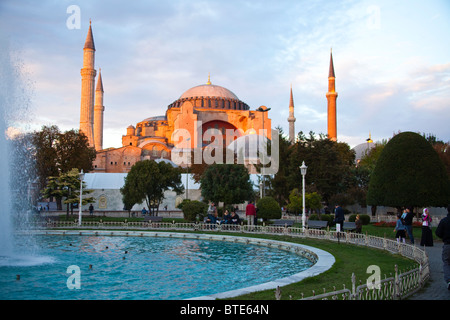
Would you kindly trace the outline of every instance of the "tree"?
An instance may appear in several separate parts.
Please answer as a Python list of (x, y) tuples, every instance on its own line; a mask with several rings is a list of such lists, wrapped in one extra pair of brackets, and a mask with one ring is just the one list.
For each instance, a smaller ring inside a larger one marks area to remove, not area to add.
[(277, 173), (273, 176), (269, 176), (269, 183), (271, 187), (268, 193), (271, 196), (276, 199), (280, 206), (284, 206), (287, 202), (288, 198), (291, 203), (290, 196), (290, 185), (288, 179), (290, 172), (289, 164), (288, 160), (291, 156), (292, 148), (291, 144), (287, 136), (283, 134), (283, 131), (281, 127), (277, 127), (279, 133), (278, 137), (279, 137), (278, 145), (279, 143), (279, 165)]
[(288, 209), (290, 213), (299, 214), (302, 210), (302, 196), (297, 188), (294, 188), (289, 195), (289, 202), (287, 206), (287, 210)]
[(34, 149), (31, 151), (35, 159), (37, 174), (41, 191), (47, 184), (47, 179), (52, 176), (54, 177), (68, 172), (74, 168), (88, 172), (93, 169), (92, 163), (96, 156), (96, 150), (89, 146), (87, 137), (83, 133), (73, 129), (62, 133), (57, 126), (43, 126), (40, 131), (35, 131), (32, 138)]
[(60, 132), (57, 126), (43, 126), (41, 131), (34, 131), (32, 140), (34, 147), (34, 156), (36, 165), (37, 175), (39, 179), (39, 186), (41, 190), (46, 186), (47, 182), (47, 178), (51, 177), (55, 177), (59, 175), (59, 172), (57, 166), (57, 152), (55, 146)]
[[(63, 199), (65, 198), (64, 203), (67, 204), (67, 218), (69, 214), (69, 203), (73, 214), (73, 203), (79, 203), (80, 189), (80, 182), (78, 169), (75, 168), (70, 171), (66, 173), (63, 173), (58, 176), (53, 176), (48, 178), (47, 186), (42, 193), (45, 198), (55, 197), (57, 200), (58, 209), (61, 210), (62, 208), (61, 204)], [(83, 200), (82, 204), (92, 203), (96, 200), (92, 197), (85, 197), (93, 191), (85, 188), (85, 182), (83, 181)]]
[(172, 190), (179, 194), (183, 192), (184, 188), (181, 182), (181, 172), (179, 168), (175, 168), (171, 164), (161, 161), (160, 163), (153, 160), (145, 160), (136, 163), (131, 167), (130, 171), (126, 177), (124, 186), (120, 190), (123, 197), (124, 203), (131, 204), (132, 202), (141, 203), (145, 201), (148, 208), (153, 210), (153, 214), (157, 215), (159, 211), (159, 204), (164, 198), (164, 192), (167, 190)]
[[(289, 203), (287, 207), (290, 212), (294, 212), (296, 215), (302, 211), (302, 195), (298, 189), (293, 189), (290, 194), (289, 199)], [(315, 211), (322, 208), (322, 199), (320, 195), (316, 192), (310, 193), (305, 193), (305, 207)]]
[(201, 185), (201, 193), (204, 199), (215, 203), (224, 202), (224, 208), (226, 204), (236, 204), (241, 203), (253, 197), (253, 190), (248, 171), (244, 165), (236, 164), (211, 164), (204, 172), (200, 181)]
[(306, 188), (308, 192), (318, 192), (327, 203), (332, 195), (343, 192), (347, 189), (351, 175), (351, 170), (354, 166), (354, 161), (355, 155), (353, 150), (351, 150), (348, 144), (330, 140), (325, 135), (320, 134), (318, 139), (313, 132), (310, 132), (309, 137), (300, 132), (296, 143), (293, 148), (289, 161), (289, 170), (290, 174), (287, 180), (291, 190), (299, 186), (299, 181), (302, 181), (302, 179), (299, 168), (303, 160), (308, 167), (306, 178)]
[(257, 218), (261, 218), (265, 221), (268, 219), (277, 219), (281, 218), (281, 209), (277, 201), (273, 198), (269, 196), (267, 196), (262, 198), (257, 201)]
[(129, 191), (129, 184), (125, 184), (121, 189), (122, 197), (122, 201), (124, 205), (124, 210), (127, 210), (129, 214), (129, 218), (131, 215), (131, 211), (134, 205), (140, 202), (141, 201), (136, 195), (136, 194)]
[(417, 133), (409, 132), (404, 132), (396, 135), (385, 146), (378, 159), (370, 179), (366, 202), (370, 205), (381, 205), (395, 207), (411, 206), (414, 207), (435, 206), (439, 207), (446, 206), (450, 203), (450, 182), (445, 168), (437, 153), (426, 139)]

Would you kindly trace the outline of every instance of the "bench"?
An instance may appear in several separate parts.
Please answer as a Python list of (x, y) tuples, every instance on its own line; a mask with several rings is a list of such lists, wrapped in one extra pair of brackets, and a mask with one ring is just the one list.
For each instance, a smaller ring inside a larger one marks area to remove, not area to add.
[(307, 225), (308, 229), (309, 228), (319, 229), (326, 228), (328, 224), (328, 221), (312, 220), (308, 220)]
[(343, 229), (343, 231), (352, 231), (356, 230), (356, 226), (355, 222), (344, 222)]
[(144, 221), (149, 222), (147, 221), (156, 222), (162, 222), (163, 218), (164, 217), (156, 216), (145, 216), (144, 219)]
[(283, 226), (292, 227), (294, 223), (294, 221), (293, 220), (277, 219), (278, 220), (274, 220), (273, 225), (274, 226)]

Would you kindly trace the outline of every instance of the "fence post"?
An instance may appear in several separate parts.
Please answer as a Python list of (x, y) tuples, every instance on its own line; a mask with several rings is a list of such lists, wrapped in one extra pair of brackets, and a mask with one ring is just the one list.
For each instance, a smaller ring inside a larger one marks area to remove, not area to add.
[(395, 269), (394, 284), (394, 300), (399, 300), (400, 298), (400, 284), (398, 274), (398, 267), (399, 266), (395, 265)]
[(352, 287), (351, 300), (358, 300), (358, 297), (356, 291), (356, 277), (354, 273), (352, 273), (351, 281), (352, 283)]

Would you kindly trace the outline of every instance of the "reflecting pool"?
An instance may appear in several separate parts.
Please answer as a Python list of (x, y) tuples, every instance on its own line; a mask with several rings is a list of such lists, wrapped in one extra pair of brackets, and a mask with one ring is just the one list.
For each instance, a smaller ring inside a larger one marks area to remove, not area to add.
[[(311, 267), (313, 263), (300, 255), (280, 249), (248, 244), (194, 239), (111, 236), (39, 235), (35, 240), (39, 245), (39, 250), (24, 259), (20, 257), (15, 261), (0, 264), (0, 299), (39, 300), (56, 299), (60, 300), (75, 299), (85, 299), (96, 300), (100, 299), (117, 300), (121, 299), (132, 300), (140, 299), (161, 300), (186, 299), (242, 288), (290, 276)], [(20, 253), (20, 241), (17, 241)], [(23, 246), (23, 253), (28, 250)]]

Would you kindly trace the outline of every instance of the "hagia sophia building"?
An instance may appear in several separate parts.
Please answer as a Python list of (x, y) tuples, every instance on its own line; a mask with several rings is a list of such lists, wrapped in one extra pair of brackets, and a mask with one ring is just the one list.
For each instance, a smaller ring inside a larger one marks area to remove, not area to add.
[[(127, 173), (136, 162), (148, 159), (163, 159), (170, 160), (172, 151), (178, 142), (172, 140), (176, 131), (188, 132), (194, 138), (194, 130), (201, 131), (202, 135), (209, 129), (216, 129), (223, 133), (230, 129), (242, 135), (264, 132), (266, 138), (271, 139), (271, 120), (268, 115), (267, 108), (263, 106), (254, 109), (238, 98), (233, 92), (228, 89), (212, 83), (209, 77), (206, 83), (191, 88), (183, 93), (174, 101), (168, 105), (165, 115), (153, 116), (144, 119), (126, 128), (126, 133), (122, 137), (122, 147), (116, 148), (103, 148), (103, 120), (105, 109), (103, 102), (104, 93), (101, 70), (99, 70), (96, 84), (95, 79), (97, 75), (95, 68), (95, 49), (93, 33), (90, 25), (84, 47), (83, 66), (81, 70), (81, 84), (80, 131), (86, 135), (90, 146), (94, 147), (98, 154), (94, 162), (94, 173)], [(328, 80), (329, 86), (326, 96), (328, 107), (328, 137), (335, 141), (337, 137), (337, 131), (335, 78), (332, 53), (331, 54)], [(289, 126), (289, 140), (293, 143), (295, 139), (295, 124), (293, 95), (291, 86), (288, 120)], [(191, 139), (189, 148), (198, 148), (199, 139)], [(230, 141), (222, 141), (227, 145), (240, 136), (236, 135), (231, 137)], [(204, 147), (209, 141), (200, 141)]]

